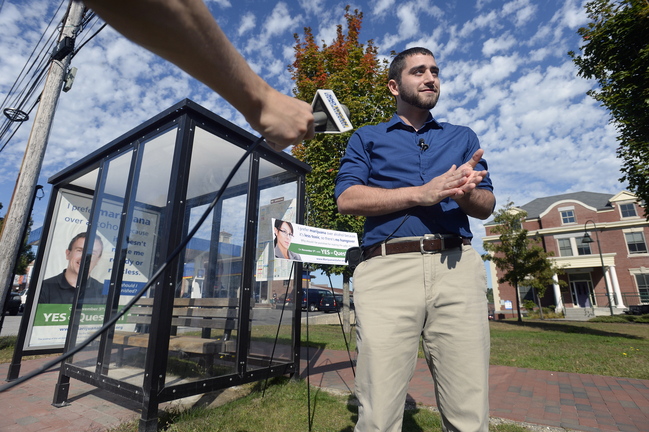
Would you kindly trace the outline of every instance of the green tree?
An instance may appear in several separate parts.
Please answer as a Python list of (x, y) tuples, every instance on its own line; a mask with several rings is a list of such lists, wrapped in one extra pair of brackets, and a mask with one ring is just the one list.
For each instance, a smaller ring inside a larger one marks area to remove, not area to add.
[[(594, 78), (598, 81), (600, 89), (591, 90), (588, 94), (608, 108), (619, 131), (618, 139), (620, 143), (617, 154), (623, 161), (621, 181), (628, 181), (630, 187), (641, 201), (649, 202), (649, 128), (649, 0), (592, 0), (585, 5), (590, 22), (577, 31), (583, 37), (582, 55), (576, 55), (572, 50), (569, 54), (579, 69), (579, 75), (588, 78)], [(645, 215), (649, 220), (649, 207), (645, 207)]]
[[(32, 220), (30, 219), (27, 229), (27, 232), (22, 246), (20, 250), (20, 254), (14, 268), (14, 275), (22, 275), (26, 274), (27, 268), (30, 263), (35, 259), (35, 254), (31, 250), (31, 246), (27, 244), (27, 240), (29, 237), (31, 230)], [(4, 217), (0, 217), (0, 231), (1, 233), (4, 221)], [(0, 204), (0, 211), (3, 207), (2, 202)]]
[[(522, 321), (519, 286), (527, 286), (532, 288), (538, 299), (542, 298), (545, 294), (546, 288), (554, 283), (553, 276), (562, 273), (561, 269), (548, 258), (554, 256), (552, 252), (546, 252), (539, 244), (538, 239), (528, 237), (528, 231), (522, 227), (527, 214), (525, 211), (515, 208), (513, 202), (509, 202), (495, 213), (494, 221), (496, 225), (491, 231), (499, 236), (499, 242), (484, 242), (484, 249), (491, 253), (483, 256), (484, 260), (491, 260), (503, 274), (498, 283), (508, 283), (513, 286), (516, 292), (516, 301), (518, 317), (518, 321)], [(542, 315), (542, 309), (539, 303), (539, 308)], [(566, 284), (562, 280), (559, 284)]]
[[(364, 45), (359, 40), (363, 14), (357, 10), (352, 13), (349, 6), (345, 7), (346, 33), (341, 25), (337, 25), (337, 35), (331, 45), (317, 43), (310, 28), (305, 28), (303, 38), (295, 33), (295, 61), (289, 68), (295, 83), (294, 96), (310, 103), (318, 89), (332, 89), (340, 102), (349, 108), (351, 122), (355, 128), (387, 120), (394, 111), (394, 102), (387, 88), (387, 60), (378, 59), (378, 51), (371, 39)], [(313, 139), (296, 146), (292, 150), (295, 157), (309, 164), (313, 170), (306, 178), (307, 224), (321, 228), (358, 233), (362, 232), (365, 218), (338, 213), (334, 197), (335, 178), (351, 132), (337, 135), (319, 134)], [(346, 266), (317, 266), (327, 274), (343, 274), (343, 286), (347, 300), (351, 273)]]

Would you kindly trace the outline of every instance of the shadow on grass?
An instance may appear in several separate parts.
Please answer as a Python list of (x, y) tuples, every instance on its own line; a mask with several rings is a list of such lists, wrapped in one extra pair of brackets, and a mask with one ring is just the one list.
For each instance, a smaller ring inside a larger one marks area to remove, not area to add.
[[(415, 417), (421, 410), (418, 408), (411, 408), (404, 410), (402, 432), (424, 432), (424, 430), (418, 423)], [(349, 396), (348, 400), (347, 407), (351, 414), (351, 420), (355, 425), (358, 420), (358, 409), (357, 402), (354, 396)], [(353, 432), (353, 427), (347, 427), (338, 432)]]
[(627, 334), (618, 332), (605, 331), (586, 326), (577, 325), (555, 322), (527, 321), (520, 322), (516, 321), (498, 321), (499, 323), (521, 328), (535, 328), (547, 331), (553, 331), (567, 333), (583, 334), (596, 336), (611, 337), (620, 337), (635, 340), (645, 340), (646, 338), (640, 336)]

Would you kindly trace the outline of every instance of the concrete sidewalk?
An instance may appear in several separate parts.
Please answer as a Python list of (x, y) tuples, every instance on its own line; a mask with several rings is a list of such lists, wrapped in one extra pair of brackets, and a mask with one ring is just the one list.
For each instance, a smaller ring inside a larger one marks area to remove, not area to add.
[[(533, 370), (493, 365), (490, 369), (490, 394), (491, 416), (531, 424), (584, 431), (606, 431), (649, 432), (649, 380), (642, 380)], [(60, 409), (51, 406), (58, 370), (43, 374), (15, 388), (0, 394), (0, 431), (99, 432), (115, 426), (125, 421), (140, 418), (139, 405), (76, 380), (71, 380), (69, 406)], [(354, 376), (348, 353), (340, 351), (308, 349), (308, 369), (310, 384), (345, 394), (351, 394), (354, 386)], [(420, 359), (409, 388), (408, 402), (433, 407), (436, 403), (432, 381), (425, 361)], [(21, 370), (26, 372), (41, 366), (45, 359), (24, 361)], [(8, 364), (1, 364), (0, 379), (4, 380), (7, 374)], [(302, 377), (306, 377), (307, 360), (302, 360)], [(307, 350), (303, 349), (302, 358), (306, 359)]]

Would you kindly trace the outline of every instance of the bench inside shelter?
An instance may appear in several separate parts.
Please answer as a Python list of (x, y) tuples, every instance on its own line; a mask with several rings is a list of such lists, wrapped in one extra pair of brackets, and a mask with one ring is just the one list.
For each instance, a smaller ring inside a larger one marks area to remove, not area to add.
[[(175, 298), (174, 302), (171, 334), (169, 338), (169, 353), (174, 352), (179, 355), (200, 356), (204, 359), (205, 366), (209, 367), (213, 364), (215, 357), (232, 357), (236, 351), (236, 341), (232, 337), (232, 331), (237, 329), (239, 314), (239, 303), (237, 298)], [(151, 323), (153, 308), (153, 298), (144, 298), (135, 303), (126, 316), (126, 324), (135, 324), (134, 331), (115, 330), (112, 342), (117, 351), (116, 364), (122, 365), (124, 357), (124, 349), (130, 347), (147, 348), (149, 344), (149, 334), (148, 330)]]

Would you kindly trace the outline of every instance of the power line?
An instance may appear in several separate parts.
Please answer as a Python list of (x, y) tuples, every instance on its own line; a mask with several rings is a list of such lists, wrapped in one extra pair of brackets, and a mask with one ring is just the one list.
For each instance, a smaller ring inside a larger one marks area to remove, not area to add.
[[(58, 33), (56, 27), (50, 30), (63, 5), (66, 0), (62, 0), (53, 15), (28, 58), (26, 62), (12, 86), (7, 93), (1, 107), (24, 111), (24, 107), (28, 105), (36, 88), (43, 82), (47, 66), (48, 66), (50, 53), (56, 42), (56, 37)], [(0, 128), (0, 143), (14, 126), (16, 126), (12, 134), (0, 148), (0, 152), (5, 148), (9, 141), (15, 134), (22, 124), (22, 122), (15, 124), (14, 119), (4, 118)], [(16, 92), (14, 90), (23, 85), (25, 83), (20, 91)], [(49, 36), (45, 42), (43, 41), (49, 31)], [(31, 73), (31, 80), (25, 82)]]
[(103, 30), (107, 25), (105, 22), (99, 29), (86, 40), (77, 48), (75, 50), (72, 58), (77, 54), (79, 50), (89, 42)]
[[(62, 0), (43, 33), (38, 41), (35, 46), (13, 85), (8, 91), (4, 101), (2, 102), (2, 106), (6, 106), (7, 100), (16, 86), (20, 84), (23, 80), (25, 76), (23, 73), (42, 41), (55, 18), (58, 14), (65, 0)], [(55, 28), (51, 33), (47, 43), (42, 46), (39, 54), (39, 58), (42, 55), (43, 49), (51, 45), (52, 39), (57, 33)], [(36, 61), (36, 58), (28, 70), (28, 71), (32, 69)]]
[[(65, 0), (62, 0), (29, 57), (25, 65), (0, 106), (24, 112), (29, 115), (40, 99), (40, 94), (35, 98), (36, 91), (45, 80), (46, 72), (51, 60), (51, 54), (56, 45), (57, 28), (54, 29), (45, 43), (42, 42), (59, 12)], [(0, 153), (4, 150), (24, 122), (17, 122), (7, 117), (0, 124)], [(98, 22), (95, 12), (90, 12), (85, 17), (74, 36), (78, 38), (86, 28), (92, 29)], [(105, 23), (79, 46), (73, 52), (72, 58), (91, 40), (105, 28)], [(26, 80), (31, 71), (31, 77), (19, 92), (11, 93)], [(25, 107), (31, 105), (29, 111), (25, 111)], [(40, 45), (39, 54), (35, 55)]]

